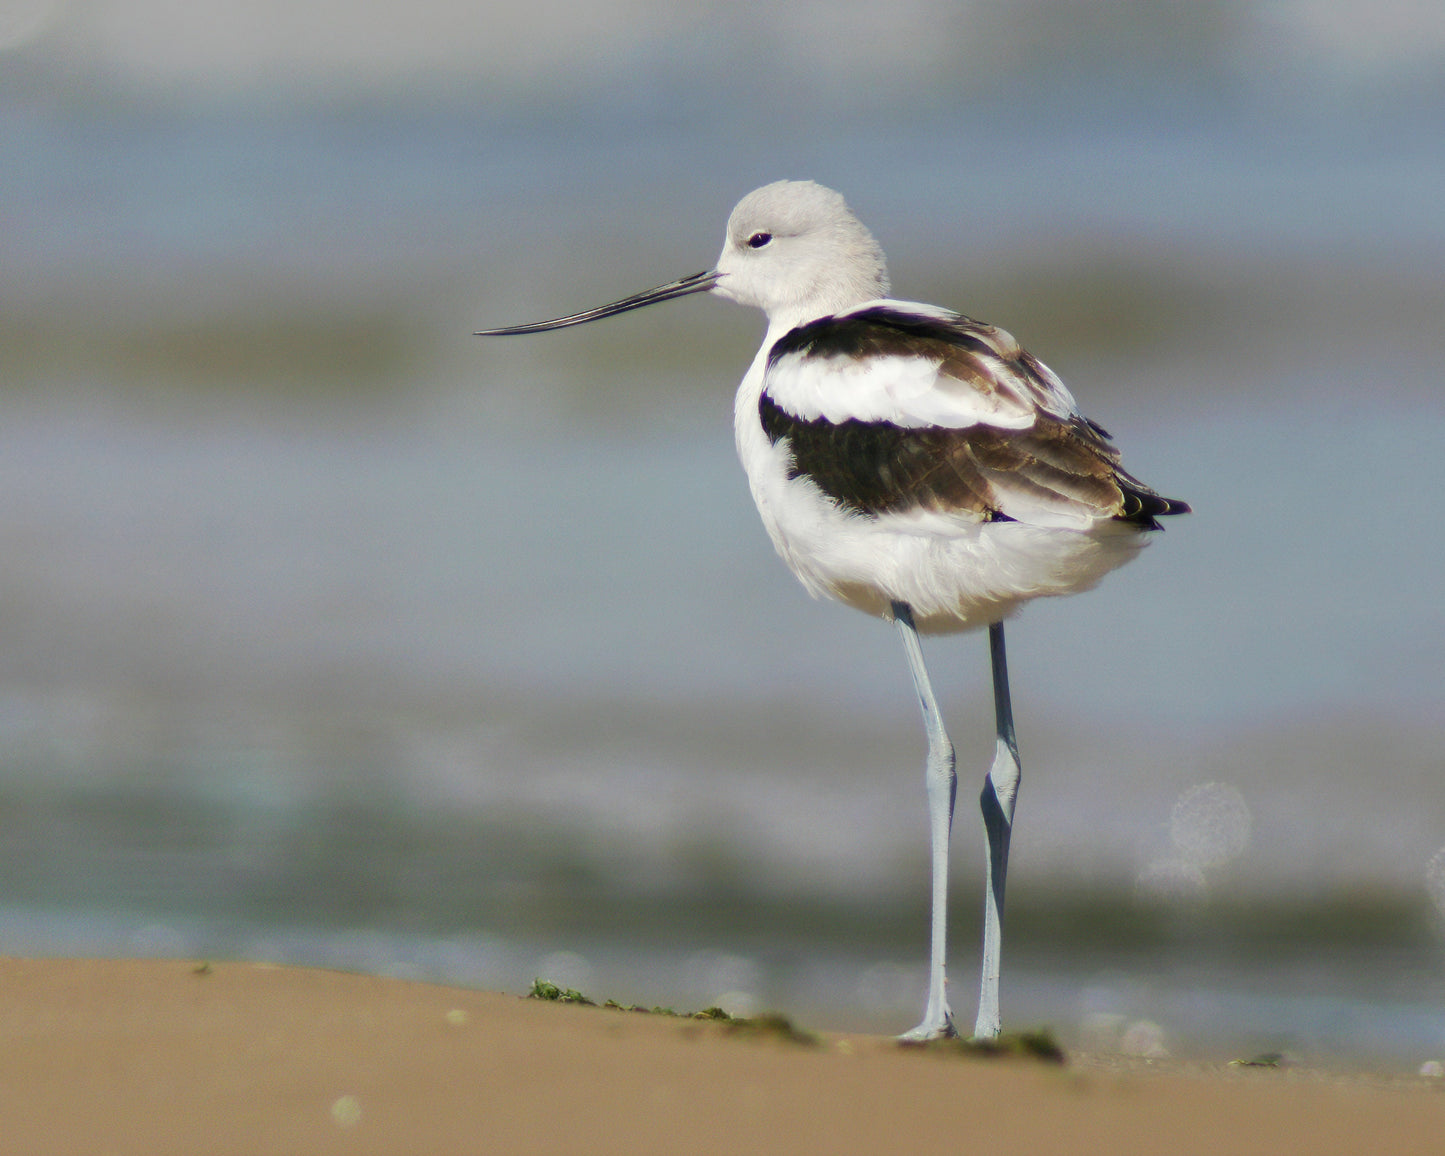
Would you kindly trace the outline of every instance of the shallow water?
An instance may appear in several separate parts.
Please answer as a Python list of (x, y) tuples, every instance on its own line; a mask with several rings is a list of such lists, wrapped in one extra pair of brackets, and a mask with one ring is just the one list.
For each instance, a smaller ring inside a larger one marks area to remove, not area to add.
[[(201, 113), (35, 107), (8, 96), (2, 118), (21, 160), (6, 173), (0, 471), (0, 876), (5, 951), (263, 956), (521, 989), (541, 970), (626, 1001), (704, 1003), (726, 994), (800, 1010), (827, 1026), (907, 1027), (923, 943), (921, 736), (892, 632), (804, 597), (769, 551), (732, 454), (728, 402), (760, 327), (717, 302), (692, 302), (585, 334), (504, 347), (468, 339), (471, 326), (565, 312), (704, 266), (735, 195), (794, 166), (775, 140), (714, 189), (719, 130), (583, 133), (575, 125), (430, 112), (356, 119), (232, 106)], [(1132, 470), (1197, 509), (1094, 594), (1028, 610), (1009, 631), (1025, 776), (1015, 848), (1010, 1013), (1089, 1039), (1153, 1022), (1171, 1049), (1262, 1044), (1409, 1058), (1443, 1050), (1442, 963), (1427, 870), (1444, 843), (1440, 542), (1419, 515), (1442, 490), (1437, 261), (1445, 219), (1433, 195), (1445, 158), (1437, 133), (1281, 154), (1221, 123), (1054, 127), (1022, 121), (1000, 155), (1062, 177), (1033, 195), (972, 181), (963, 160), (908, 160), (937, 120), (818, 137), (809, 158), (817, 175), (843, 185), (889, 246), (901, 293), (925, 290), (1018, 330), (1117, 436)], [(928, 646), (968, 777), (980, 773), (991, 742), (982, 640)], [(979, 841), (970, 815), (958, 821), (956, 976), (968, 992)], [(1233, 791), (1204, 824), (1234, 822), (1222, 860), (1177, 827), (1181, 799), (1210, 782)], [(1137, 940), (1117, 928), (1160, 902), (1178, 905), (1185, 929)], [(1270, 946), (1270, 921), (1320, 909), (1283, 955)], [(1037, 921), (1057, 904), (1077, 926), (1063, 946)], [(1203, 937), (1192, 911), (1223, 912)]]

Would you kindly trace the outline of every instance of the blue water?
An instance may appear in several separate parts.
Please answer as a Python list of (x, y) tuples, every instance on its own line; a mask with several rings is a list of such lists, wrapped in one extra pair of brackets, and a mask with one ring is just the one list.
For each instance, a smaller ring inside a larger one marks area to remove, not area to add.
[[(734, 936), (683, 945), (668, 937), (665, 899), (710, 903), (721, 883), (762, 898), (897, 901), (923, 885), (915, 711), (891, 630), (802, 596), (758, 528), (731, 446), (729, 403), (760, 326), (721, 302), (683, 301), (659, 318), (503, 348), (468, 338), (470, 328), (580, 308), (707, 265), (736, 196), (763, 180), (807, 174), (841, 186), (890, 249), (896, 285), (958, 285), (949, 303), (1058, 343), (1041, 353), (1118, 439), (1133, 471), (1196, 509), (1088, 597), (1031, 608), (1009, 632), (1026, 776), (1016, 848), (1019, 907), (1067, 882), (1129, 903), (1151, 868), (1175, 863), (1170, 810), (1198, 782), (1231, 784), (1252, 819), (1244, 854), (1198, 875), (1207, 896), (1287, 902), (1378, 895), (1427, 908), (1426, 863), (1445, 843), (1441, 543), (1427, 512), (1445, 484), (1439, 372), (1445, 142), (1404, 115), (1337, 138), (1297, 108), (1276, 122), (1218, 109), (1180, 118), (1117, 109), (1097, 121), (999, 100), (972, 110), (994, 127), (980, 168), (978, 120), (938, 108), (910, 117), (788, 124), (748, 141), (722, 112), (655, 124), (627, 105), (614, 118), (442, 107), (318, 111), (242, 102), (196, 109), (55, 102), (8, 91), (0, 102), (4, 392), (0, 394), (0, 802), (4, 950), (268, 956), (518, 988), (546, 963), (628, 1001), (702, 1003), (732, 988), (840, 1024), (907, 1019), (914, 960), (894, 946), (814, 944), (770, 960)], [(1242, 946), (1210, 972), (1123, 958), (1097, 966), (1031, 945), (1014, 972), (1020, 1012), (1084, 1036), (1086, 1023), (1159, 1021), (1170, 1040), (1224, 1046), (1262, 1035), (1313, 1050), (1410, 1057), (1441, 1048), (1439, 943), (1429, 938), (1312, 967), (1308, 947), (1280, 966)], [(965, 764), (983, 769), (990, 714), (981, 640), (957, 639), (928, 648)], [(515, 914), (579, 877), (619, 901), (660, 903), (637, 943)], [(392, 855), (358, 838), (316, 845), (316, 829), (346, 831), (348, 810), (415, 821)], [(478, 859), (427, 849), (442, 817), (476, 825)], [(444, 887), (482, 896), (478, 925), (445, 930)], [(959, 823), (960, 895), (972, 896), (978, 851), (972, 820)], [(1070, 331), (1069, 314), (1117, 318), (1124, 345)], [(1093, 270), (1140, 279), (1142, 298), (1095, 296)], [(357, 365), (344, 352), (366, 339), (379, 351)], [(352, 895), (348, 873), (393, 899)]]

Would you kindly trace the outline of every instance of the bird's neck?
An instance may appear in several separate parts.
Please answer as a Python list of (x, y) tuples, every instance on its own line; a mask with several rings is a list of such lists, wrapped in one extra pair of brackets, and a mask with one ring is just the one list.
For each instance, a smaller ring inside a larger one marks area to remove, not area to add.
[(829, 315), (833, 310), (815, 305), (807, 306), (789, 306), (777, 307), (767, 313), (767, 332), (763, 342), (764, 351), (769, 348), (781, 337), (796, 328)]

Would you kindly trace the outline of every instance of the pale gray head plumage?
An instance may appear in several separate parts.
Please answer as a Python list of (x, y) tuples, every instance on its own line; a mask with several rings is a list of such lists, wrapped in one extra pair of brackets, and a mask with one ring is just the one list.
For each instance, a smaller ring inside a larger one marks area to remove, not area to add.
[(718, 280), (713, 292), (743, 304), (759, 307), (773, 319), (794, 325), (888, 295), (889, 284), (883, 252), (875, 239), (849, 209), (842, 195), (815, 182), (785, 180), (766, 185), (745, 196), (729, 217), (724, 247), (716, 266)]

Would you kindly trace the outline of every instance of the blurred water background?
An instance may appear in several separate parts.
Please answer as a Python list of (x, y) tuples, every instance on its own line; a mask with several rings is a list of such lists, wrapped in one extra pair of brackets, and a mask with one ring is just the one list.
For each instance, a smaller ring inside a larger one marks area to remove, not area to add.
[[(921, 1010), (927, 903), (921, 725), (892, 629), (806, 597), (771, 553), (732, 453), (730, 398), (763, 330), (760, 315), (697, 298), (562, 335), (483, 343), (471, 329), (571, 312), (711, 265), (734, 201), (766, 180), (807, 176), (842, 190), (888, 251), (896, 291), (1005, 325), (1063, 376), (1143, 479), (1196, 508), (1096, 593), (1029, 609), (1011, 628), (1011, 667), (1025, 773), (1014, 845), (1003, 1000), (1014, 1026), (1051, 1023), (1067, 1044), (1178, 1054), (1267, 1050), (1410, 1065), (1445, 1052), (1444, 548), (1432, 509), (1445, 492), (1445, 12), (1399, 1), (1139, 4), (1102, 0), (698, 5), (576, 0), (527, 5), (252, 0), (5, 0), (0, 13), (0, 953), (256, 957), (524, 990), (537, 974), (628, 1002), (781, 1008), (820, 1028), (903, 1030)], [(927, 647), (960, 752), (951, 1001), (971, 1024), (983, 850), (973, 799), (993, 744), (985, 640), (970, 636)]]

